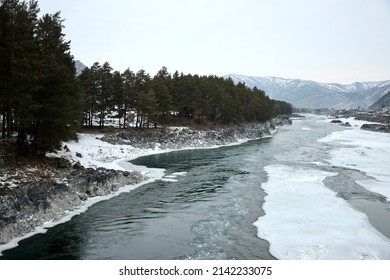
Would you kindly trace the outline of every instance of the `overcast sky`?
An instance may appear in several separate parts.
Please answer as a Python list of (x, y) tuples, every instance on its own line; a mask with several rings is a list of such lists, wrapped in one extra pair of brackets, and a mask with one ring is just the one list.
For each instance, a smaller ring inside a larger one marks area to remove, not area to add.
[(107, 60), (115, 70), (124, 71), (127, 67), (136, 72), (142, 68), (153, 76), (162, 66), (168, 67), (168, 71), (172, 73), (176, 70), (185, 73), (220, 76), (231, 73), (255, 76), (273, 76), (306, 79), (322, 82), (337, 82), (345, 84), (357, 81), (390, 80), (390, 0), (108, 0), (38, 0), (42, 13), (53, 13), (59, 10), (64, 21), (66, 38), (71, 41), (72, 55), (89, 67), (96, 61), (102, 64)]

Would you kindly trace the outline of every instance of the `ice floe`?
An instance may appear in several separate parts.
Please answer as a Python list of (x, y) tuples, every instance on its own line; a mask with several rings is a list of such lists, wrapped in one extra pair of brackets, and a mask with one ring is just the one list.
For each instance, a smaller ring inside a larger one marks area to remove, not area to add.
[(355, 210), (343, 199), (339, 197), (332, 191), (324, 186), (322, 182), (327, 176), (332, 176), (336, 174), (314, 169), (302, 169), (284, 165), (272, 165), (264, 167), (269, 176), (268, 181), (261, 186), (267, 194), (263, 207), (265, 214), (254, 223), (258, 231), (258, 237), (267, 240), (270, 244), (270, 253), (279, 259), (390, 259), (390, 240), (373, 228), (364, 214)]
[(339, 146), (330, 153), (331, 157), (328, 161), (332, 165), (360, 170), (373, 179), (366, 180), (356, 180), (357, 183), (370, 191), (378, 193), (386, 197), (389, 202), (390, 200), (390, 134), (384, 133), (367, 131), (358, 129), (350, 129), (334, 132), (318, 141), (327, 143), (331, 145)]

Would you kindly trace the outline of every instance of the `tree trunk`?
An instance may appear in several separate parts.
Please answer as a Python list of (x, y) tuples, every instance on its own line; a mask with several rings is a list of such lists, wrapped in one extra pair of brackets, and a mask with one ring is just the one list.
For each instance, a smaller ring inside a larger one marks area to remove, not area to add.
[(5, 112), (3, 112), (2, 117), (2, 138), (5, 138)]
[(88, 119), (89, 123), (89, 127), (92, 127), (93, 125), (93, 117), (92, 110), (90, 107), (89, 112), (89, 121)]
[(7, 137), (11, 137), (11, 133), (12, 119), (12, 114), (11, 110), (9, 106), (7, 106), (6, 119), (7, 124), (6, 125), (6, 135)]
[(126, 129), (126, 125), (127, 113), (127, 105), (125, 102), (124, 106), (123, 119), (123, 129)]
[(139, 124), (139, 128), (142, 128), (143, 126), (143, 117), (141, 114)]
[(104, 117), (105, 119), (104, 115), (104, 111), (101, 111), (100, 114), (100, 120), (99, 125), (100, 127), (104, 127)]

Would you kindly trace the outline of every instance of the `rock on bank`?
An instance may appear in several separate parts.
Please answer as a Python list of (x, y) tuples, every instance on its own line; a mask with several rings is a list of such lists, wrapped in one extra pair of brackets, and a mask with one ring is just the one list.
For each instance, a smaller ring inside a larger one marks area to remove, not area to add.
[(148, 129), (130, 130), (126, 130), (115, 133), (106, 134), (102, 140), (115, 145), (121, 145), (125, 144), (130, 145), (136, 148), (145, 149), (153, 149), (158, 148), (163, 149), (172, 149), (199, 148), (226, 145), (236, 143), (244, 139), (257, 139), (274, 134), (276, 125), (291, 124), (290, 119), (276, 119), (269, 122), (252, 124), (214, 127), (209, 129), (183, 128)]
[(6, 243), (17, 236), (21, 236), (30, 232), (34, 231), (36, 227), (40, 226), (49, 221), (56, 221), (63, 217), (68, 211), (73, 209), (81, 204), (88, 199), (97, 196), (103, 196), (115, 192), (121, 187), (142, 182), (146, 178), (140, 172), (129, 172), (99, 168), (95, 169), (83, 167), (77, 163), (71, 166), (69, 162), (59, 158), (52, 161), (56, 163), (56, 168), (39, 169), (40, 177), (36, 179), (30, 176), (27, 182), (20, 181), (18, 187), (0, 187), (0, 244)]

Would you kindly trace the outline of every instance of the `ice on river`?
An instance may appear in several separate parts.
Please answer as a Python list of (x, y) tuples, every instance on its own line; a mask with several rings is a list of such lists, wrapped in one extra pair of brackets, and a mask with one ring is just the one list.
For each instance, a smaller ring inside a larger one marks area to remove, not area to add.
[(361, 180), (357, 180), (356, 182), (363, 187), (372, 192), (378, 193), (386, 197), (389, 202), (390, 200), (390, 134), (361, 130), (357, 128), (334, 132), (324, 138), (323, 138), (318, 141), (339, 146), (342, 145), (342, 147), (336, 149), (331, 152), (331, 158), (327, 161), (333, 165), (362, 171), (368, 176), (369, 176), (373, 179)]
[(264, 167), (269, 176), (269, 180), (261, 186), (267, 194), (263, 207), (265, 214), (254, 223), (258, 230), (258, 237), (267, 240), (270, 244), (270, 253), (279, 259), (346, 259), (350, 260), (357, 259), (390, 259), (390, 240), (373, 228), (364, 214), (355, 210), (343, 199), (339, 197), (332, 191), (324, 186), (322, 182), (327, 176), (332, 176), (336, 174), (314, 169), (305, 169), (282, 165), (273, 165)]

